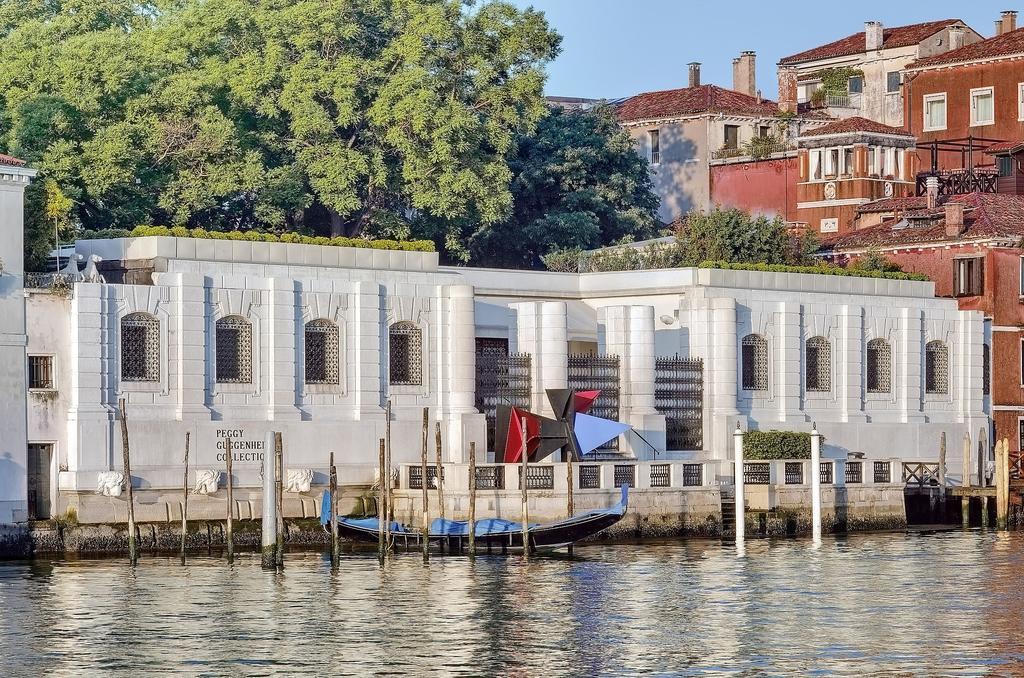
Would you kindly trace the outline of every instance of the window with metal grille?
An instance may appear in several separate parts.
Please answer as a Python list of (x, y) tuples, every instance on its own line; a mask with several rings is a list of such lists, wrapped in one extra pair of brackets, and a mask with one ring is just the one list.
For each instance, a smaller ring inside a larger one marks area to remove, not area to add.
[(120, 322), (121, 336), (121, 380), (127, 382), (157, 382), (160, 378), (160, 337), (159, 320), (147, 313), (133, 313), (123, 317)]
[(600, 489), (600, 466), (594, 465), (581, 465), (578, 467), (579, 483), (580, 489)]
[(484, 466), (475, 468), (476, 482), (477, 489), (504, 489), (504, 481), (505, 475), (503, 466)]
[(650, 468), (650, 487), (670, 487), (671, 483), (670, 464), (652, 464)]
[(762, 391), (768, 390), (768, 344), (766, 339), (759, 335), (751, 334), (744, 337), (741, 342), (742, 386), (743, 390)]
[(875, 461), (873, 464), (873, 479), (875, 483), (887, 483), (891, 482), (891, 464), (887, 461)]
[(659, 130), (649, 130), (650, 148), (650, 160), (651, 164), (660, 164), (660, 135)]
[(390, 384), (395, 385), (422, 385), (422, 331), (414, 322), (403, 321), (391, 325), (389, 332), (389, 366)]
[[(527, 466), (527, 489), (553, 489), (554, 483), (554, 466), (547, 464), (542, 465)], [(522, 489), (522, 467), (520, 464), (519, 469), (519, 489)]]
[(252, 383), (252, 325), (240, 316), (228, 316), (217, 321), (215, 335), (216, 381), (220, 383)]
[(832, 484), (834, 475), (834, 464), (830, 461), (820, 461), (819, 475), (820, 481), (823, 484)]
[(867, 345), (866, 365), (867, 371), (867, 392), (872, 393), (889, 393), (891, 389), (891, 349), (888, 343), (883, 339), (872, 339)]
[(971, 257), (955, 259), (953, 263), (954, 269), (954, 295), (958, 297), (983, 295), (984, 289), (984, 257)]
[(935, 340), (927, 343), (925, 350), (925, 388), (927, 394), (946, 394), (948, 390), (948, 349), (942, 341)]
[(770, 483), (770, 463), (766, 462), (744, 462), (744, 483), (752, 485), (766, 485)]
[(337, 385), (340, 379), (339, 342), (339, 329), (337, 325), (327, 319), (317, 319), (306, 324), (304, 333), (305, 341), (304, 351), (305, 361), (305, 383), (312, 384)]
[[(983, 386), (983, 395), (990, 395), (991, 391), (991, 347), (987, 344), (983, 344), (983, 364), (982, 368)], [(1024, 374), (1024, 367), (1022, 367), (1022, 374)]]
[(29, 371), (28, 370), (29, 380), (28, 389), (54, 389), (55, 385), (53, 365), (53, 356), (33, 355), (28, 357)]
[(699, 486), (703, 485), (703, 464), (683, 464), (683, 485), (688, 487), (695, 486)]
[[(420, 466), (409, 466), (409, 489), (423, 489), (423, 468)], [(427, 475), (427, 487), (434, 490), (437, 486), (437, 465), (429, 465), (426, 467)], [(441, 476), (442, 481), (444, 481), (444, 473), (442, 467)]]
[(803, 462), (785, 462), (784, 474), (785, 476), (785, 484), (803, 484)]
[(636, 466), (631, 464), (629, 465), (614, 465), (614, 487), (619, 488), (624, 485), (627, 485), (631, 488), (635, 487), (636, 481)]
[(831, 350), (829, 341), (823, 337), (819, 336), (808, 339), (805, 346), (806, 352), (806, 390), (810, 392), (826, 392), (831, 390)]
[(848, 461), (845, 465), (844, 478), (846, 484), (858, 484), (863, 482), (863, 463), (859, 461)]
[(703, 424), (703, 360), (682, 358), (677, 355), (673, 357), (657, 357), (655, 363), (655, 408), (666, 419), (666, 450), (701, 450), (703, 446), (702, 428)]

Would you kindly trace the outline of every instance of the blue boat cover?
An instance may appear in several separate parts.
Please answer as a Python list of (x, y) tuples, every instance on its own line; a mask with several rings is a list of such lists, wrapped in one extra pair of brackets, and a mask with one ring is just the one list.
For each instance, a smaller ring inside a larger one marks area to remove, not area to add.
[[(522, 523), (495, 518), (490, 518), (476, 521), (474, 533), (477, 537), (496, 534), (521, 531)], [(430, 528), (430, 535), (455, 536), (465, 536), (469, 534), (468, 521), (456, 521), (438, 518), (432, 521)], [(537, 524), (530, 524), (531, 529)]]

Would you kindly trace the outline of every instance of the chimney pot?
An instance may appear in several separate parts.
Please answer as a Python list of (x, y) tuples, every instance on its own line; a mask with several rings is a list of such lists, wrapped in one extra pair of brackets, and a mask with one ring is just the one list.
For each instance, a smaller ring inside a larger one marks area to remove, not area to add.
[(938, 201), (939, 185), (937, 176), (929, 176), (926, 180), (926, 205), (928, 209), (935, 209)]
[(689, 87), (699, 87), (701, 84), (700, 70), (701, 64), (700, 62), (692, 62), (688, 64), (689, 78)]
[(883, 43), (883, 26), (881, 22), (877, 21), (867, 21), (865, 24), (865, 50), (870, 51), (881, 50)]
[(950, 201), (944, 205), (945, 227), (945, 233), (947, 237), (957, 237), (963, 234), (964, 228), (964, 206), (962, 203)]
[(962, 26), (955, 25), (948, 28), (948, 46), (950, 51), (963, 47), (965, 39), (965, 32)]
[(1003, 10), (1001, 14), (1002, 33), (1007, 33), (1016, 30), (1016, 24), (1017, 12), (1013, 10)]
[(733, 90), (752, 96), (756, 95), (756, 52), (748, 50), (742, 52), (738, 58), (733, 59)]
[(1003, 30), (1003, 21), (1000, 19), (996, 19), (994, 22), (994, 36), (998, 36), (1002, 34)]
[(790, 66), (780, 66), (778, 70), (778, 100), (780, 110), (786, 113), (797, 113), (797, 68)]

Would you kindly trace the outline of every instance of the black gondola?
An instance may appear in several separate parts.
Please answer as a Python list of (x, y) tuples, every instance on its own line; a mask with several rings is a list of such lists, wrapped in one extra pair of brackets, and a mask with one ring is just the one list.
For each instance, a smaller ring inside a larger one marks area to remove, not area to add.
[[(626, 513), (628, 502), (628, 486), (622, 485), (620, 501), (611, 507), (589, 511), (555, 522), (529, 525), (528, 532), (530, 551), (548, 551), (565, 547), (599, 533), (621, 520)], [(512, 550), (521, 550), (523, 535), (521, 523), (495, 518), (477, 520), (475, 531), (476, 543), (482, 547), (495, 547)], [(428, 537), (430, 542), (448, 549), (463, 550), (468, 544), (468, 522), (436, 519), (431, 524)], [(379, 518), (356, 519), (339, 516), (338, 523), (339, 535), (350, 540), (377, 543), (379, 536)], [(417, 549), (421, 547), (422, 531), (407, 527), (401, 523), (391, 522), (392, 541), (399, 546)], [(325, 492), (320, 522), (327, 528), (330, 514), (330, 494)]]

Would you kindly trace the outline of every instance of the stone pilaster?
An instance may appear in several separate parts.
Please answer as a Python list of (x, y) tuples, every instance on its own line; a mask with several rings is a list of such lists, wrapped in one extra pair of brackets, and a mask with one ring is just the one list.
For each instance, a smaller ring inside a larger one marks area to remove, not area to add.
[(486, 454), (486, 420), (475, 408), (476, 377), (475, 372), (475, 316), (473, 287), (466, 285), (444, 286), (445, 297), (442, 301), (439, 325), (444, 334), (439, 336), (439, 364), (443, 365), (443, 381), (437, 390), (438, 409), (447, 431), (446, 442), (447, 462), (462, 463), (468, 460), (469, 441), (475, 442), (479, 454)]
[(836, 350), (835, 372), (838, 378), (838, 398), (841, 420), (845, 422), (857, 421), (862, 422), (866, 421), (866, 415), (863, 411), (863, 376), (866, 372), (864, 368), (863, 335), (863, 308), (855, 305), (845, 305), (840, 308), (840, 335), (835, 342)]
[(176, 417), (179, 421), (195, 418), (208, 418), (209, 410), (205, 407), (206, 391), (206, 362), (204, 358), (207, 353), (206, 315), (207, 310), (203, 276), (196, 274), (175, 274), (174, 279), (167, 281), (171, 287), (172, 324), (174, 331), (172, 338), (175, 353), (173, 366), (177, 370), (175, 387)]
[(778, 405), (778, 421), (783, 422), (803, 421), (806, 417), (801, 412), (802, 373), (802, 313), (801, 304), (794, 302), (779, 302), (777, 329), (775, 341), (775, 362), (774, 371), (775, 387), (769, 386), (774, 392)]
[(565, 302), (526, 302), (510, 305), (517, 312), (517, 344), (519, 352), (531, 354), (531, 407), (533, 411), (546, 416), (553, 416), (545, 391), (550, 388), (566, 388), (568, 383), (568, 352), (567, 307)]
[(704, 415), (706, 420), (710, 419), (710, 440), (705, 439), (705, 449), (710, 451), (712, 458), (727, 458), (731, 453), (731, 434), (738, 414), (737, 401), (739, 374), (737, 323), (735, 299), (730, 297), (718, 297), (710, 300), (709, 355), (705, 369), (705, 385), (711, 387), (711, 396), (712, 411)]
[(906, 307), (900, 310), (899, 354), (900, 376), (898, 387), (898, 408), (903, 422), (921, 422), (925, 420), (922, 411), (923, 374), (923, 334), (922, 313), (919, 309)]
[(266, 366), (267, 382), (265, 386), (267, 395), (266, 418), (271, 421), (299, 420), (302, 416), (296, 405), (296, 394), (300, 392), (300, 385), (302, 361), (297, 352), (297, 334), (305, 331), (297, 307), (297, 297), (296, 280), (272, 278), (268, 281), (266, 312), (266, 321), (264, 325), (265, 351), (262, 356)]
[(383, 406), (382, 383), (386, 376), (386, 367), (382, 362), (387, 353), (381, 333), (385, 325), (385, 315), (382, 303), (382, 292), (379, 284), (371, 282), (358, 282), (353, 297), (354, 301), (351, 324), (351, 340), (354, 358), (352, 369), (353, 374), (352, 385), (355, 407), (360, 419), (365, 419), (367, 415), (381, 415)]

